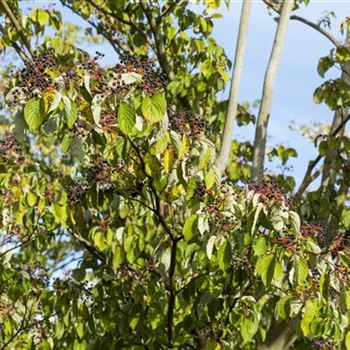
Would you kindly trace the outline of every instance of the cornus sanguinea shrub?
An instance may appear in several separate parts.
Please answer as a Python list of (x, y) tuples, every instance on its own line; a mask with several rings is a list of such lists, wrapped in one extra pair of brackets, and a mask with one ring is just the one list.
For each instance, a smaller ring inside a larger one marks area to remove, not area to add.
[[(320, 155), (336, 160), (329, 176), (325, 173), (321, 188), (307, 193), (308, 181), (316, 175), (308, 173), (297, 192), (293, 177), (278, 174), (249, 179), (254, 146), (233, 140), (227, 167), (221, 172), (217, 163), (220, 138), (228, 105), (217, 97), (227, 82), (230, 63), (211, 35), (217, 2), (204, 2), (197, 15), (187, 1), (152, 2), (146, 1), (61, 1), (70, 9), (87, 20), (111, 45), (118, 56), (108, 68), (101, 64), (105, 54), (98, 52), (92, 57), (75, 45), (75, 28), (62, 29), (57, 10), (38, 8), (15, 23), (7, 1), (0, 0), (0, 14), (7, 18), (0, 26), (3, 47), (12, 46), (23, 61), (12, 73), (6, 71), (0, 87), (7, 110), (1, 124), (0, 153), (0, 349), (123, 349), (127, 350), (190, 349), (243, 349), (350, 349), (349, 212), (346, 201), (348, 188), (346, 169), (349, 140), (344, 133), (337, 139), (333, 134), (319, 142)], [(342, 64), (348, 60), (346, 47), (320, 61), (319, 71), (323, 74), (333, 64)], [(239, 106), (239, 126), (255, 121), (247, 105)], [(285, 163), (296, 151), (279, 145), (273, 152)], [(326, 83), (317, 92), (318, 98), (333, 101)], [(336, 103), (345, 111), (347, 107), (345, 96)], [(14, 0), (10, 2), (18, 17), (21, 12)], [(82, 38), (96, 39), (88, 29)], [(43, 37), (46, 26), (52, 26), (50, 35)], [(31, 49), (37, 35), (37, 52)]]
[[(93, 60), (94, 70), (88, 64), (77, 68), (71, 79), (58, 64), (50, 51), (40, 55), (35, 64), (41, 66), (48, 58), (52, 64), (44, 65), (42, 72), (35, 68), (36, 80), (40, 82), (40, 74), (51, 86), (38, 84), (35, 97), (29, 88), (23, 90), (22, 105), (15, 104), (27, 135), (29, 131), (37, 139), (46, 137), (46, 145), (62, 156), (60, 161), (46, 170), (44, 158), (39, 154), (25, 165), (20, 165), (18, 171), (8, 171), (3, 178), (4, 185), (18, 179), (19, 183), (8, 187), (13, 200), (3, 204), (7, 228), (18, 225), (30, 235), (17, 238), (24, 245), (32, 238), (39, 249), (45, 249), (47, 242), (61, 235), (71, 237), (80, 250), (80, 263), (69, 276), (58, 276), (59, 281), (50, 286), (50, 273), (28, 265), (26, 274), (11, 267), (14, 262), (6, 253), (5, 277), (20, 274), (22, 283), (37, 285), (32, 294), (22, 294), (35, 304), (35, 318), (44, 322), (33, 326), (39, 334), (34, 338), (24, 332), (20, 338), (23, 343), (40, 344), (53, 343), (55, 347), (66, 347), (72, 343), (97, 346), (125, 347), (146, 346), (153, 349), (171, 346), (181, 348), (197, 347), (200, 342), (230, 348), (263, 341), (270, 326), (269, 312), (274, 304), (276, 320), (297, 320), (299, 325), (296, 331), (299, 337), (305, 337), (318, 347), (330, 349), (343, 340), (347, 325), (344, 314), (347, 309), (347, 284), (341, 269), (347, 272), (348, 258), (344, 250), (347, 241), (343, 237), (336, 238), (330, 247), (321, 249), (318, 244), (323, 234), (320, 226), (300, 223), (299, 215), (290, 209), (286, 192), (273, 179), (251, 184), (246, 188), (235, 185), (220, 185), (219, 176), (213, 163), (215, 147), (205, 135), (204, 122), (191, 111), (166, 112), (177, 108), (165, 99), (163, 83), (157, 84), (157, 71), (148, 61), (124, 60), (110, 75)], [(10, 292), (8, 302), (13, 308), (5, 323), (14, 326), (21, 313), (17, 305), (25, 300), (12, 300)], [(3, 157), (16, 146), (14, 139), (9, 133), (1, 144)], [(24, 87), (22, 77), (8, 95)], [(84, 130), (79, 133), (73, 132), (77, 125)], [(54, 84), (65, 78), (67, 85)], [(55, 128), (47, 130), (50, 123), (55, 123)], [(319, 337), (329, 334), (329, 341)], [(45, 230), (50, 230), (51, 235), (45, 236)], [(97, 70), (100, 76), (93, 80)]]

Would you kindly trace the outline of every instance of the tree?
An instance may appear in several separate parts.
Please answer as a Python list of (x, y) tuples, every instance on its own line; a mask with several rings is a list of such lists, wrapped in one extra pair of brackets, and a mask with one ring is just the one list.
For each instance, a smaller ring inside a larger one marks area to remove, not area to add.
[[(219, 101), (217, 94), (228, 82), (230, 62), (211, 34), (218, 1), (206, 1), (196, 8), (187, 1), (62, 1), (63, 5), (86, 20), (93, 29), (84, 33), (72, 25), (64, 23), (58, 10), (38, 7), (24, 17), (17, 1), (0, 0), (1, 50), (12, 60), (12, 48), (24, 64), (13, 72), (11, 62), (6, 65), (1, 82), (1, 104), (6, 110), (1, 121), (0, 162), (1, 231), (0, 270), (0, 349), (314, 349), (350, 349), (350, 333), (348, 315), (350, 306), (348, 233), (350, 213), (347, 200), (349, 138), (342, 131), (350, 117), (342, 114), (342, 120), (319, 143), (320, 155), (310, 163), (300, 189), (294, 192), (294, 180), (281, 174), (266, 176), (259, 182), (248, 182), (254, 146), (232, 140), (230, 158), (220, 170), (214, 165), (221, 146), (218, 135), (232, 132), (232, 123), (224, 120), (235, 115), (237, 124), (242, 125), (256, 121), (246, 103), (238, 104), (237, 113), (228, 114), (228, 106), (236, 101)], [(349, 108), (348, 82), (344, 79), (326, 81), (315, 92), (315, 102), (324, 102), (339, 113)], [(120, 58), (116, 65), (104, 68), (99, 64), (100, 52), (91, 58), (76, 40), (95, 41), (102, 36)], [(307, 192), (307, 187), (322, 171), (314, 170), (322, 158), (333, 156), (338, 172), (330, 177), (333, 186)], [(322, 76), (334, 65), (346, 66), (350, 59), (348, 46), (339, 44), (327, 57), (321, 58), (318, 69)], [(334, 197), (342, 200), (336, 208), (337, 226), (322, 225), (320, 221), (331, 207)], [(270, 151), (285, 163), (294, 151), (281, 147)], [(328, 34), (320, 25), (312, 24), (314, 28), (329, 38)], [(278, 2), (267, 5), (279, 12)]]

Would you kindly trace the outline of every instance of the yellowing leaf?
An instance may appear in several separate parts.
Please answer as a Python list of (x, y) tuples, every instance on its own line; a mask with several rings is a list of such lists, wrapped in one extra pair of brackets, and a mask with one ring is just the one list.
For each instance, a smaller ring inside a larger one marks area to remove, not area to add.
[(207, 189), (208, 189), (212, 188), (215, 183), (216, 179), (216, 174), (214, 169), (212, 167), (207, 173), (206, 171), (205, 178), (205, 184)]
[(164, 156), (164, 169), (166, 173), (168, 173), (172, 170), (174, 163), (174, 153), (172, 149), (171, 148), (167, 148), (165, 151)]
[(199, 170), (205, 169), (210, 161), (211, 160), (212, 152), (210, 148), (207, 148), (203, 153), (202, 151), (202, 155), (201, 155), (198, 167)]
[(187, 135), (183, 135), (182, 142), (183, 150), (183, 154), (187, 155), (189, 153), (190, 149), (190, 141), (188, 136)]
[(220, 0), (206, 0), (204, 1), (205, 3), (209, 8), (216, 9), (220, 6)]

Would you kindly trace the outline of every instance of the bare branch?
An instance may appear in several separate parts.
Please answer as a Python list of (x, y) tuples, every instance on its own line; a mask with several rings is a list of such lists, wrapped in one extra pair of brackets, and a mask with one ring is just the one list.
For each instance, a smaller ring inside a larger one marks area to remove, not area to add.
[(332, 42), (336, 47), (340, 47), (341, 45), (341, 43), (332, 35), (320, 26), (302, 17), (295, 15), (293, 15), (289, 18), (292, 20), (296, 20), (301, 22), (311, 27), (316, 30)]
[[(312, 22), (300, 16), (295, 15), (291, 15), (290, 18), (292, 20), (296, 20), (301, 22), (307, 25), (316, 30), (326, 37), (328, 39), (337, 47), (341, 46), (341, 44), (337, 39), (324, 29), (318, 24)], [(268, 0), (263, 0), (263, 1), (266, 5), (277, 13), (280, 14), (280, 8), (278, 7), (273, 3)]]
[(10, 6), (8, 5), (6, 0), (0, 0), (1, 7), (2, 7), (13, 25), (21, 38), (31, 57), (32, 56), (33, 56), (30, 43), (27, 38), (26, 34), (25, 34), (23, 29), (17, 19), (12, 10)]

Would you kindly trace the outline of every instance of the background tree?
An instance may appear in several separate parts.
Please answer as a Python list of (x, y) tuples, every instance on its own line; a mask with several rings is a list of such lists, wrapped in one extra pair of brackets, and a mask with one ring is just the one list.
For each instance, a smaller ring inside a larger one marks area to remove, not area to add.
[[(215, 165), (216, 151), (220, 149), (220, 134), (227, 132), (228, 101), (220, 101), (217, 95), (228, 83), (230, 62), (211, 34), (218, 1), (207, 1), (196, 6), (186, 1), (62, 1), (63, 5), (82, 17), (96, 30), (83, 33), (73, 25), (62, 22), (60, 11), (39, 7), (24, 16), (17, 2), (1, 0), (1, 50), (10, 55), (13, 48), (24, 64), (13, 72), (11, 63), (5, 67), (1, 84), (1, 98), (6, 107), (1, 123), (2, 137), (0, 144), (1, 251), (0, 256), (0, 349), (241, 349), (350, 349), (349, 310), (349, 258), (348, 249), (349, 210), (346, 199), (349, 140), (343, 130), (350, 116), (343, 115), (349, 106), (348, 82), (344, 79), (326, 81), (315, 93), (316, 102), (325, 102), (342, 116), (342, 121), (334, 126), (327, 137), (317, 139), (321, 153), (309, 166), (299, 190), (293, 193), (293, 181), (281, 174), (248, 184), (254, 146), (233, 140), (229, 160), (222, 177)], [(108, 41), (118, 57), (118, 64), (101, 68), (99, 52), (91, 58), (78, 43), (95, 42), (102, 36)], [(332, 186), (311, 192), (305, 190), (322, 170), (313, 171), (322, 158), (333, 156), (339, 171), (330, 176)], [(333, 65), (344, 67), (350, 58), (348, 45), (338, 45), (329, 56), (320, 60), (319, 70), (322, 75)], [(339, 198), (337, 227), (320, 224), (331, 204), (330, 198)], [(238, 126), (255, 121), (246, 104), (237, 107), (236, 118)], [(293, 150), (280, 147), (270, 152), (286, 162)], [(327, 37), (333, 39), (321, 26), (292, 15)], [(275, 1), (266, 5), (278, 12), (281, 4)], [(342, 28), (349, 30), (346, 20)]]

